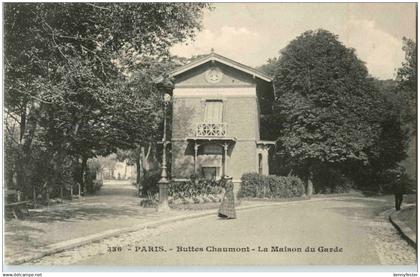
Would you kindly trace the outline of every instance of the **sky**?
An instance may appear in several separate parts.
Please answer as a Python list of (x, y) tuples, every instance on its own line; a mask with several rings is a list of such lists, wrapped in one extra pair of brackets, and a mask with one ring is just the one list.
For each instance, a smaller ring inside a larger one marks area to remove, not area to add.
[(401, 48), (403, 36), (416, 40), (416, 3), (410, 3), (213, 3), (214, 10), (205, 12), (203, 18), (203, 28), (196, 36), (195, 40), (176, 45), (171, 49), (171, 53), (181, 56), (188, 57), (199, 54), (208, 54), (213, 47), (215, 52), (244, 64), (254, 67), (262, 65), (270, 58), (279, 56), (279, 51), (285, 47), (292, 40), (307, 30), (325, 29), (339, 36), (339, 39), (345, 46), (355, 48), (359, 58), (366, 63), (370, 74), (374, 77), (381, 79), (393, 79), (396, 75), (396, 70), (404, 60), (404, 53)]

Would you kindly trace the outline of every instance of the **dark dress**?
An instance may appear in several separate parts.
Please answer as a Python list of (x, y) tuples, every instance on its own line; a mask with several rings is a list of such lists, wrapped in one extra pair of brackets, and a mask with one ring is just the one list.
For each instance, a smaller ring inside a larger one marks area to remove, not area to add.
[(227, 180), (225, 188), (226, 190), (218, 212), (218, 216), (222, 218), (235, 219), (236, 215), (234, 199), (233, 184), (231, 180)]
[(401, 207), (403, 200), (403, 196), (406, 192), (407, 194), (407, 180), (406, 176), (398, 176), (396, 181), (393, 186), (393, 188), (395, 199), (395, 208), (398, 212), (401, 208)]

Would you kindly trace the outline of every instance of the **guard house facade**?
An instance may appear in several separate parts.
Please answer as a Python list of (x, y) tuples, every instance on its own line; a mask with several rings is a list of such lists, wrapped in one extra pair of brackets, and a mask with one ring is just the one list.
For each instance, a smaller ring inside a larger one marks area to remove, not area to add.
[(242, 175), (248, 172), (257, 172), (264, 175), (269, 174), (269, 150), (273, 142), (260, 140), (260, 114), (271, 112), (271, 106), (274, 99), (272, 80), (261, 72), (215, 53), (212, 53), (173, 71), (171, 75), (174, 79), (172, 133), (171, 139), (172, 149), (171, 178), (176, 181), (180, 181), (188, 179), (194, 174), (204, 178), (217, 179), (224, 175), (232, 176), (234, 182), (239, 182)]

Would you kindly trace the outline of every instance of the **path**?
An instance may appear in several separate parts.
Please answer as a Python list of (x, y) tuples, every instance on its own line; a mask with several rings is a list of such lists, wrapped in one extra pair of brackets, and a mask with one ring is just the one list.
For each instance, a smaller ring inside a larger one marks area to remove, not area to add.
[[(159, 216), (153, 208), (142, 208), (139, 204), (140, 200), (136, 195), (136, 188), (128, 181), (107, 181), (97, 194), (84, 197), (80, 200), (69, 201), (63, 204), (55, 205), (41, 209), (37, 209), (31, 210), (31, 217), (24, 220), (17, 220), (13, 219), (5, 222), (5, 254), (6, 262), (11, 258), (38, 252), (41, 247), (58, 242), (77, 238), (111, 229), (126, 227), (138, 224)], [(177, 210), (171, 213), (178, 214)]]
[[(387, 220), (385, 211), (392, 207), (392, 202), (385, 199), (368, 198), (360, 200), (345, 199), (333, 200), (292, 202), (282, 205), (239, 211), (237, 220), (220, 220), (213, 216), (171, 224), (154, 229), (146, 229), (109, 239), (66, 252), (47, 257), (33, 263), (39, 265), (51, 264), (62, 265), (133, 266), (173, 266), (177, 265), (192, 266), (232, 266), (315, 265), (415, 265), (415, 251), (399, 235)], [(250, 252), (213, 252), (214, 248), (224, 248), (247, 248)], [(271, 252), (271, 247), (301, 249), (301, 252)], [(342, 249), (342, 252), (320, 252), (320, 247)], [(315, 252), (304, 252), (307, 247), (315, 247)], [(164, 251), (142, 252), (143, 249), (156, 249)], [(121, 250), (109, 251), (113, 247), (121, 247)], [(261, 250), (267, 248), (268, 252), (257, 252), (259, 246)], [(176, 251), (180, 247), (186, 251)]]

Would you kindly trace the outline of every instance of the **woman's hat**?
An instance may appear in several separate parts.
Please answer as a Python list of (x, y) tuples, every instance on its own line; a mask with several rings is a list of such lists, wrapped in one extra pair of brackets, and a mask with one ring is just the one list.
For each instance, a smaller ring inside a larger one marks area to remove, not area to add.
[(224, 178), (222, 179), (233, 179), (233, 177), (226, 175), (222, 177)]

